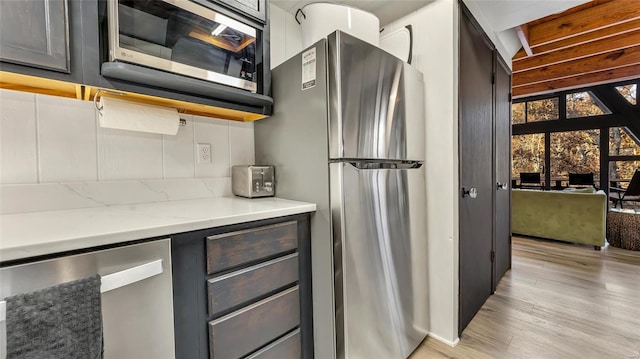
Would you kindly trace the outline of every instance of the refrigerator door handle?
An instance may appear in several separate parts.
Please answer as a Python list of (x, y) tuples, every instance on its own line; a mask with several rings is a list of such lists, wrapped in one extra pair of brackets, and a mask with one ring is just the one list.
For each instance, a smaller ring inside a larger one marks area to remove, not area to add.
[(416, 161), (389, 162), (382, 162), (360, 161), (347, 161), (350, 165), (360, 170), (368, 170), (391, 169), (418, 169), (422, 167), (423, 163)]

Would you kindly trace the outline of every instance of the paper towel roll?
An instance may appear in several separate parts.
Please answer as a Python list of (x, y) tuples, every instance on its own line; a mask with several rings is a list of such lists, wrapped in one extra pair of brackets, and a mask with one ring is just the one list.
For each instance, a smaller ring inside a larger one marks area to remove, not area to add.
[(171, 135), (176, 135), (179, 127), (179, 117), (177, 109), (143, 104), (107, 97), (100, 97), (100, 104), (102, 108), (99, 118), (100, 127), (162, 134)]

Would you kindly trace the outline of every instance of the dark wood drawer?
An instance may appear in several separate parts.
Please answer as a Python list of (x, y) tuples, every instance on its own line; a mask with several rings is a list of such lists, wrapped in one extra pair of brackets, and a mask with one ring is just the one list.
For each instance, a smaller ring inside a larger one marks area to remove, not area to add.
[(300, 330), (298, 329), (290, 333), (249, 356), (245, 359), (297, 359), (301, 358), (301, 351)]
[(210, 358), (217, 359), (238, 358), (248, 355), (298, 326), (300, 319), (299, 290), (296, 286), (216, 320), (209, 322), (209, 332)]
[(296, 253), (282, 257), (257, 265), (208, 280), (208, 312), (210, 316), (214, 316), (222, 312), (246, 303), (254, 299), (274, 291), (297, 281), (298, 279), (298, 254)]
[(207, 237), (206, 243), (207, 259), (207, 273), (211, 274), (246, 264), (254, 262), (277, 255), (277, 254), (295, 250), (298, 244), (297, 231), (297, 221), (290, 221), (282, 223)]

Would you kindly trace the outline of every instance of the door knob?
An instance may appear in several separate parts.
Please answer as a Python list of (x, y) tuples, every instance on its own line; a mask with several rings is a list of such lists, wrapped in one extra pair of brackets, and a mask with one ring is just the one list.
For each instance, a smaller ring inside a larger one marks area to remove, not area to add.
[(497, 190), (507, 190), (508, 188), (508, 184), (506, 183), (497, 182)]
[(475, 199), (477, 196), (477, 189), (473, 187), (471, 188), (464, 188), (463, 186), (462, 191), (462, 197), (469, 197), (473, 199)]

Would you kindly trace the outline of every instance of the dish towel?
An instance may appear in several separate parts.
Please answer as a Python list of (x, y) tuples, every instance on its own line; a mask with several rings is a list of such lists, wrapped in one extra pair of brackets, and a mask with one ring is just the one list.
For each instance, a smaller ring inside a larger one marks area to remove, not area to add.
[(88, 278), (65, 283), (38, 291), (7, 297), (6, 302), (7, 359), (98, 359), (103, 357), (103, 340), (100, 287), (101, 283), (100, 276), (96, 275)]

